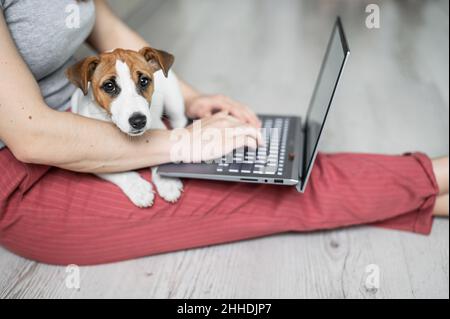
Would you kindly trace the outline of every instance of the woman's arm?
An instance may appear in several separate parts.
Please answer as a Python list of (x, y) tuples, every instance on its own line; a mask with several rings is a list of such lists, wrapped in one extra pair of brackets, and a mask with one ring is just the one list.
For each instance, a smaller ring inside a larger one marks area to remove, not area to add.
[[(115, 15), (104, 0), (95, 0), (96, 10), (96, 22), (93, 30), (87, 42), (98, 52), (102, 52), (118, 48), (125, 48), (134, 50), (138, 50), (149, 45), (140, 35), (130, 28), (119, 18)], [(230, 98), (220, 94), (210, 95), (204, 95), (183, 81), (179, 80), (182, 91), (185, 101), (187, 115), (191, 118), (200, 118), (210, 116), (214, 113), (220, 111), (225, 111), (246, 123), (256, 127), (260, 127), (260, 122), (256, 115), (246, 106)]]

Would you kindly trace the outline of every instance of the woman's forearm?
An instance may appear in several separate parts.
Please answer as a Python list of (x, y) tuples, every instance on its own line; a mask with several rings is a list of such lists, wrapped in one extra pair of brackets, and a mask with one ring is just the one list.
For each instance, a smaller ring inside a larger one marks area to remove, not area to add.
[(68, 112), (64, 113), (50, 110), (35, 119), (39, 126), (28, 128), (28, 134), (24, 136), (21, 142), (28, 146), (18, 153), (21, 161), (30, 163), (51, 165), (74, 171), (96, 173), (110, 173), (137, 169), (169, 162), (171, 145), (170, 138), (170, 131), (162, 130), (152, 130), (140, 137), (132, 138), (119, 131), (112, 123), (104, 122), (83, 117)]

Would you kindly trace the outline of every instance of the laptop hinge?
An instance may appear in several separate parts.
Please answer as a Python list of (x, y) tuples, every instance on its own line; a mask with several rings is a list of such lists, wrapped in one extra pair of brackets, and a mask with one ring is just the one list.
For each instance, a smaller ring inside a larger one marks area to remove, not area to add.
[(304, 189), (303, 184), (304, 179), (303, 178), (304, 174), (304, 170), (306, 150), (306, 144), (305, 131), (303, 125), (301, 117), (298, 121), (297, 129), (298, 135), (296, 136), (300, 136), (300, 143), (299, 147), (297, 151), (298, 157), (298, 178), (299, 182), (296, 186), (297, 191), (302, 193)]

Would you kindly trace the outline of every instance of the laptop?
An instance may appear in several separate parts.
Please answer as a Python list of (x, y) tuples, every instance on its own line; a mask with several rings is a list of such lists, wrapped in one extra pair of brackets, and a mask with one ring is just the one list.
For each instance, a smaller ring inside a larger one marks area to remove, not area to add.
[(304, 192), (315, 161), (320, 140), (333, 99), (345, 65), (350, 53), (343, 27), (339, 16), (334, 26), (326, 51), (305, 120), (297, 116), (260, 115), (265, 145), (260, 146), (256, 149), (240, 148), (225, 156), (212, 162), (193, 164), (167, 164), (159, 166), (159, 172), (161, 176), (225, 181), (287, 185), (295, 186), (299, 192)]

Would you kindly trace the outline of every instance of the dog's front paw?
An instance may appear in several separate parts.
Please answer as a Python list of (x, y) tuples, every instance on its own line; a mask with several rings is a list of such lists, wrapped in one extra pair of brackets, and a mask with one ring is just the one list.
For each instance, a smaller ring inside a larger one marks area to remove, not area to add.
[(183, 186), (182, 181), (177, 178), (173, 178), (163, 177), (157, 176), (159, 177), (153, 180), (153, 181), (157, 189), (159, 195), (165, 200), (172, 203), (176, 202), (180, 197), (183, 190)]
[(154, 194), (152, 185), (148, 182), (142, 178), (137, 179), (131, 184), (129, 186), (125, 193), (133, 203), (137, 206), (141, 208), (149, 207), (153, 205), (154, 199)]

